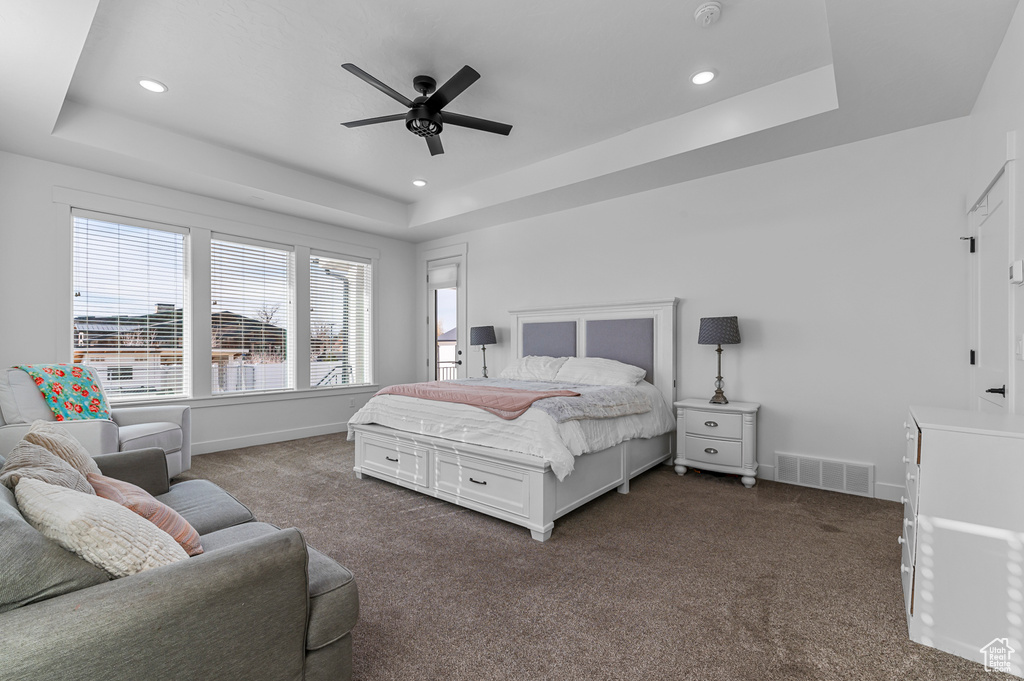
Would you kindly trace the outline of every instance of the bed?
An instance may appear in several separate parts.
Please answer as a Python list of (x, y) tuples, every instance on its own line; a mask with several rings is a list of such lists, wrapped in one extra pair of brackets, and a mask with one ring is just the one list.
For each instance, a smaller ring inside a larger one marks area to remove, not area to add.
[[(506, 426), (500, 418), (468, 405), (446, 405), (452, 417), (431, 423), (428, 413), (436, 408), (423, 400), (400, 396), (410, 411), (394, 417), (381, 404), (383, 397), (374, 397), (349, 421), (349, 438), (355, 441), (355, 475), (361, 479), (365, 474), (525, 527), (537, 541), (547, 541), (558, 518), (613, 489), (628, 494), (630, 479), (668, 460), (673, 450), (671, 424), (665, 425), (657, 435), (632, 437), (595, 451), (579, 452), (579, 444), (565, 443), (571, 454), (569, 470), (555, 442), (514, 447), (531, 451), (514, 451), (505, 433), (492, 439), (490, 435), (511, 427), (545, 435), (548, 418), (532, 408)], [(511, 358), (548, 357), (601, 358), (644, 369), (645, 377), (640, 386), (669, 413), (675, 397), (675, 321), (676, 298), (623, 304), (529, 309), (510, 312)], [(584, 423), (578, 427), (591, 432), (607, 428), (614, 419), (602, 419), (603, 423)], [(577, 427), (557, 424), (559, 432)]]

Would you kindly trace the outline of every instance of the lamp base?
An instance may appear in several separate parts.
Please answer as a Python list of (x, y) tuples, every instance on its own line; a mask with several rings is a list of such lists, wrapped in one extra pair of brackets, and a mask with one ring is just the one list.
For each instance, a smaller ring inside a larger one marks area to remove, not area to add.
[(713, 396), (709, 401), (710, 404), (728, 404), (729, 402), (722, 391), (723, 390), (717, 390)]

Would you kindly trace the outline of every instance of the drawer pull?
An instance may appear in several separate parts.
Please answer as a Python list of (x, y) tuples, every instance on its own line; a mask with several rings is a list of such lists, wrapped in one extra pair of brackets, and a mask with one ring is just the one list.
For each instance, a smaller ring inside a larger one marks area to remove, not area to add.
[(909, 442), (910, 441), (914, 440), (914, 436), (912, 433), (908, 433), (906, 434), (906, 438)]
[(915, 476), (909, 473), (908, 473), (906, 477), (907, 481), (910, 482), (915, 480)]
[(902, 458), (902, 462), (905, 464), (909, 464), (910, 463), (910, 459), (906, 456), (903, 456)]
[(902, 535), (898, 537), (898, 544), (900, 544), (901, 545), (905, 543), (905, 541)]
[(901, 565), (901, 573), (905, 573), (908, 574), (912, 571), (910, 567), (905, 565)]
[(397, 462), (400, 460), (397, 458), (393, 458), (389, 456), (385, 456), (386, 460), (393, 462)]
[(901, 504), (905, 505), (908, 503), (908, 499), (905, 497), (901, 496), (900, 500)]
[(705, 447), (704, 452), (708, 454), (717, 454), (719, 450), (712, 448), (706, 448)]
[(469, 481), (473, 483), (482, 485), (486, 485), (488, 483), (485, 481), (480, 481), (475, 479), (471, 477), (469, 477)]
[(904, 518), (904, 527), (913, 527), (914, 523), (912, 520)]
[(714, 421), (705, 421), (704, 424), (707, 427), (712, 427), (710, 428), (718, 427), (718, 423)]

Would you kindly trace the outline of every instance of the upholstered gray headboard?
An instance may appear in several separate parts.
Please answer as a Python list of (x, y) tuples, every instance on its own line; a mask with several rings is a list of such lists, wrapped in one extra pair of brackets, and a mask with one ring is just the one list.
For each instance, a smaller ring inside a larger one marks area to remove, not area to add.
[(647, 372), (646, 380), (659, 387), (670, 403), (675, 397), (675, 314), (677, 299), (672, 299), (619, 304), (529, 309), (511, 312), (511, 330), (514, 358), (526, 356), (568, 356), (608, 358), (644, 368)]

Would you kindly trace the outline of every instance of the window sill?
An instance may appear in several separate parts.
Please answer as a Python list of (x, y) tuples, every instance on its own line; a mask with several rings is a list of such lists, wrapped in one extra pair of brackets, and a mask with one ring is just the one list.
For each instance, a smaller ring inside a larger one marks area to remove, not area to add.
[(181, 404), (188, 404), (194, 409), (199, 409), (244, 404), (273, 402), (324, 397), (338, 397), (346, 395), (373, 394), (379, 390), (380, 386), (376, 384), (365, 384), (344, 387), (318, 388), (238, 393), (229, 393), (200, 397), (181, 397), (147, 400), (111, 400), (111, 407), (116, 408)]

